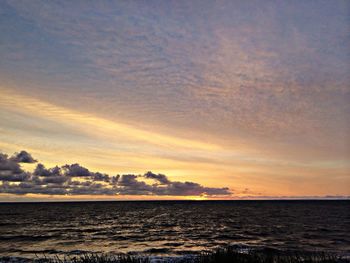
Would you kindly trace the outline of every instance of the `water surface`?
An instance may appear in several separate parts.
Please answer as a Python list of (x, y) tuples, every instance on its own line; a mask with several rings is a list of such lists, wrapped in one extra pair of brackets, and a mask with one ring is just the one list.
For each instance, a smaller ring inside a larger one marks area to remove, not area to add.
[(140, 201), (135, 202), (80, 202), (58, 203), (0, 203), (0, 256), (15, 256), (32, 258), (41, 253), (67, 255), (88, 252), (107, 252), (113, 253), (126, 252), (171, 255), (186, 254), (227, 245), (274, 248), (284, 250), (314, 250), (330, 251), (345, 254), (350, 253), (350, 201), (187, 201)]

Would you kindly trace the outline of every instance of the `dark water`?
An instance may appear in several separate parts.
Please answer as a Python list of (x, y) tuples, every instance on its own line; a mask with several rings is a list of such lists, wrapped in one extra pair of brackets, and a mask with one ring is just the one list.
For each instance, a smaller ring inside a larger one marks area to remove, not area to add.
[(199, 250), (210, 249), (225, 245), (245, 245), (255, 247), (266, 247), (284, 250), (314, 250), (331, 251), (344, 254), (350, 254), (350, 201), (221, 201), (199, 202), (191, 201), (155, 202), (119, 202), (51, 203), (0, 204), (0, 256), (35, 257), (35, 254), (50, 253), (68, 254), (81, 253), (86, 251), (95, 252), (141, 252), (168, 255), (192, 253)]

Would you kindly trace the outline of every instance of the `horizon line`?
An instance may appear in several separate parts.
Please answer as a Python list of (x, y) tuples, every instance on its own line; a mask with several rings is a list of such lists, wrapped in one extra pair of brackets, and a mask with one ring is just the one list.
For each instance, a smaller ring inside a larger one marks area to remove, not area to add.
[(42, 200), (34, 201), (30, 200), (26, 201), (0, 201), (0, 204), (17, 203), (82, 203), (105, 202), (221, 202), (226, 201), (224, 202), (237, 201), (350, 201), (350, 197), (345, 197), (343, 198), (272, 198), (238, 199), (213, 199), (201, 200), (191, 199), (193, 200), (185, 199), (168, 199), (170, 200), (162, 199), (156, 200), (144, 199), (134, 200), (136, 199), (112, 200)]

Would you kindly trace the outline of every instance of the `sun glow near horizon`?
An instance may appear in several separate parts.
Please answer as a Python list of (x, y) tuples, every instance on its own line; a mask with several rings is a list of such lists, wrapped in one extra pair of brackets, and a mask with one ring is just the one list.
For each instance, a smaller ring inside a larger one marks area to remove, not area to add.
[[(192, 140), (160, 135), (151, 131), (143, 131), (138, 128), (95, 117), (91, 115), (73, 111), (21, 95), (17, 95), (13, 92), (1, 88), (2, 94), (8, 95), (0, 98), (0, 106), (5, 109), (27, 115), (33, 115), (60, 128), (68, 127), (72, 130), (96, 144), (103, 142), (103, 146), (108, 143), (108, 147), (88, 147), (82, 155), (80, 148), (84, 146), (75, 142), (69, 146), (70, 150), (66, 153), (66, 145), (51, 146), (43, 151), (41, 146), (34, 144), (29, 145), (23, 144), (14, 145), (10, 143), (0, 143), (9, 151), (15, 152), (20, 147), (33, 150), (49, 167), (60, 163), (63, 164), (69, 160), (86, 164), (92, 169), (106, 172), (121, 173), (145, 172), (150, 166), (154, 170), (182, 180), (195, 180), (200, 183), (212, 185), (218, 187), (223, 185), (212, 178), (213, 174), (225, 177), (230, 174), (235, 174), (236, 179), (231, 188), (236, 189), (234, 197), (245, 198), (246, 185), (250, 185), (249, 198), (264, 196), (281, 196), (285, 194), (293, 197), (293, 192), (289, 192), (282, 188), (283, 191), (264, 191), (261, 183), (256, 190), (252, 189), (251, 179), (255, 177), (255, 168), (259, 172), (263, 172), (270, 167), (270, 162), (278, 163), (272, 159), (264, 158), (256, 164), (257, 160), (262, 158), (258, 155), (247, 155), (249, 148), (246, 152), (241, 148), (242, 154), (235, 150), (223, 145), (204, 143), (196, 141), (192, 144)], [(180, 197), (180, 199), (193, 200), (206, 200), (212, 198), (200, 196)], [(236, 167), (232, 167), (229, 162), (224, 161), (234, 156)], [(134, 147), (137, 145), (137, 153), (129, 150), (125, 151), (125, 147)], [(92, 198), (103, 199), (107, 197), (90, 196), (82, 200), (87, 200)], [(122, 149), (113, 146), (115, 137), (116, 145), (124, 144)], [(304, 166), (300, 163), (289, 166), (282, 165), (290, 169), (294, 166)], [(284, 187), (281, 182), (276, 188)], [(147, 196), (140, 199), (154, 199)], [(120, 127), (128, 130), (120, 132)], [(156, 135), (147, 137), (147, 133)], [(161, 199), (168, 199), (165, 197), (155, 197)], [(187, 155), (188, 160), (181, 155)], [(166, 157), (170, 149), (171, 154)], [(322, 191), (315, 194), (322, 195)], [(63, 199), (73, 198), (68, 196)], [(102, 164), (108, 162), (108, 166)], [(269, 169), (277, 170), (276, 167)], [(97, 152), (101, 152), (100, 157)], [(325, 185), (329, 190), (329, 185)], [(251, 162), (247, 161), (250, 157)]]

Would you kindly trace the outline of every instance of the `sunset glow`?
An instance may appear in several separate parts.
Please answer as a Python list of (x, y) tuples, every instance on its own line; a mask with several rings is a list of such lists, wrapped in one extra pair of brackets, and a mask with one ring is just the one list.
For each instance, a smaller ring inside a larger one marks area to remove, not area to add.
[[(178, 200), (312, 198), (350, 198), (350, 148), (349, 1), (319, 2), (315, 1), (238, 1), (157, 1), (95, 2), (91, 4), (80, 2), (1, 1), (0, 88), (0, 154), (0, 201), (61, 200)], [(45, 172), (62, 180), (60, 187), (46, 180)], [(27, 152), (35, 161), (20, 161), (16, 153)], [(39, 163), (45, 167), (41, 174), (36, 170)], [(49, 169), (57, 165), (59, 173)], [(95, 179), (101, 175), (107, 175), (106, 179)], [(86, 174), (78, 173), (87, 169)]]

